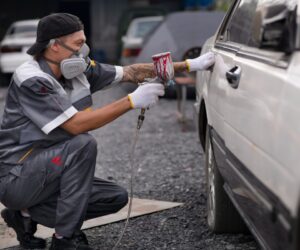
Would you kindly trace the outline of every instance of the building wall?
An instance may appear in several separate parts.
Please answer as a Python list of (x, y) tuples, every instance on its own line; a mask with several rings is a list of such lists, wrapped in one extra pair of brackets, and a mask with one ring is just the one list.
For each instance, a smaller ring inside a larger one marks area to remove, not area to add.
[(42, 17), (47, 14), (53, 12), (57, 9), (58, 4), (57, 0), (48, 1), (38, 0), (24, 0), (26, 1), (14, 0), (5, 1), (1, 0), (0, 17), (0, 39), (2, 39), (7, 29), (13, 21), (28, 19), (33, 19)]
[(117, 38), (118, 31), (119, 21), (123, 12), (128, 6), (128, 0), (111, 0), (107, 1), (103, 0), (91, 0), (90, 9), (91, 7), (91, 44), (93, 48), (95, 57), (100, 61), (105, 61), (112, 62), (117, 60), (116, 48), (118, 43)]
[(123, 22), (125, 14), (131, 10), (139, 8), (146, 9), (161, 9), (166, 13), (178, 10), (182, 8), (182, 0), (23, 0), (2, 0), (0, 11), (0, 39), (2, 39), (7, 29), (12, 22), (19, 20), (40, 18), (51, 13), (58, 12), (66, 12), (74, 14), (80, 17), (84, 23), (87, 37), (95, 56), (99, 61), (106, 62), (117, 62), (120, 54), (121, 42), (121, 35), (128, 23)]
[(121, 23), (128, 21), (125, 15), (134, 9), (160, 9), (166, 14), (173, 11), (180, 10), (182, 6), (182, 0), (112, 0), (108, 1), (104, 0), (90, 0), (91, 2), (90, 9), (91, 7), (91, 43), (93, 48), (95, 59), (101, 61), (105, 61), (114, 63), (118, 61), (120, 54), (122, 28), (127, 27), (127, 23)]

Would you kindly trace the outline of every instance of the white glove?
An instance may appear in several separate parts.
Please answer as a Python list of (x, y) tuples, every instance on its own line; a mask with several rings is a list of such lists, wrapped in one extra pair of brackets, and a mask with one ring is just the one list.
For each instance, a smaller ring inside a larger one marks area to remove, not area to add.
[(186, 62), (188, 69), (189, 72), (201, 70), (206, 70), (215, 63), (215, 54), (211, 52), (208, 52), (194, 59), (187, 59)]
[(163, 84), (159, 83), (147, 83), (142, 85), (141, 85), (132, 93), (128, 95), (128, 98), (131, 104), (131, 108), (137, 109), (142, 108), (147, 108), (152, 106), (158, 102), (158, 96), (163, 96), (165, 93)]

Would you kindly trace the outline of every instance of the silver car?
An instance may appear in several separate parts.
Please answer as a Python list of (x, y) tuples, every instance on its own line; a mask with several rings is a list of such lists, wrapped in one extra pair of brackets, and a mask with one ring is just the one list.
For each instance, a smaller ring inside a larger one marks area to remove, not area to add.
[(138, 56), (142, 48), (143, 42), (146, 37), (163, 21), (163, 16), (147, 16), (145, 17), (141, 17), (133, 19), (130, 24), (127, 31), (126, 35), (122, 37), (122, 40), (123, 44), (122, 49), (121, 64), (124, 65), (128, 65), (134, 63), (135, 58)]
[(206, 160), (208, 223), (210, 229), (215, 232), (238, 233), (249, 229), (263, 249), (300, 249), (300, 165), (300, 95), (300, 27), (299, 0), (234, 0), (232, 5), (215, 35), (206, 41), (201, 52), (213, 51), (216, 55), (216, 63), (211, 71), (197, 73), (197, 98), (195, 106), (200, 141), (205, 151)]
[(28, 20), (18, 21), (11, 24), (6, 33), (0, 45), (0, 73), (10, 74), (14, 72), (14, 71), (18, 66), (31, 58), (26, 52), (29, 47), (35, 42), (36, 38), (36, 33), (38, 22), (39, 20), (32, 19), (34, 20)]

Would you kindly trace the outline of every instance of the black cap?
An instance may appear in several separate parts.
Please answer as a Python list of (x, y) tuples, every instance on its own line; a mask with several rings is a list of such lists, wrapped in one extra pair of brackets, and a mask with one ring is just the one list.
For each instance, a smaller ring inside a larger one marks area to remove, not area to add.
[(55, 13), (44, 17), (39, 21), (37, 29), (37, 35), (36, 42), (26, 52), (31, 55), (35, 55), (39, 53), (44, 49), (45, 49), (50, 40), (56, 38), (70, 34), (84, 29), (84, 27), (80, 19), (76, 16), (71, 14), (65, 13)]

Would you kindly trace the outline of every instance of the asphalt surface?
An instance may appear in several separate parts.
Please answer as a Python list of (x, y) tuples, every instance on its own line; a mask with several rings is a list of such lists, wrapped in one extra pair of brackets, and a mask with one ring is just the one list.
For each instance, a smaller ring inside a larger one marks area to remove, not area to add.
[[(259, 249), (252, 236), (240, 234), (236, 235), (223, 234), (217, 235), (209, 232), (206, 222), (206, 205), (204, 157), (192, 120), (193, 114), (192, 106), (194, 101), (187, 101), (187, 116), (189, 120), (184, 124), (177, 123), (176, 114), (176, 100), (161, 99), (159, 104), (146, 112), (146, 116), (137, 145), (135, 155), (136, 178), (134, 184), (134, 197), (185, 203), (183, 206), (144, 216), (131, 219), (129, 226), (118, 249), (142, 250), (163, 249), (189, 250), (198, 249), (223, 250), (238, 249), (242, 250)], [(92, 132), (98, 142), (98, 154), (96, 176), (116, 182), (129, 189), (129, 150), (134, 136), (138, 111), (131, 111), (110, 124)], [(125, 222), (120, 222), (85, 230), (90, 242), (95, 249), (108, 250), (112, 249), (117, 240)], [(100, 107), (126, 94), (122, 88), (115, 88), (95, 94), (94, 99), (94, 107)], [(2, 116), (5, 91), (2, 87), (0, 91), (0, 116)], [(17, 247), (8, 249), (21, 249)]]

